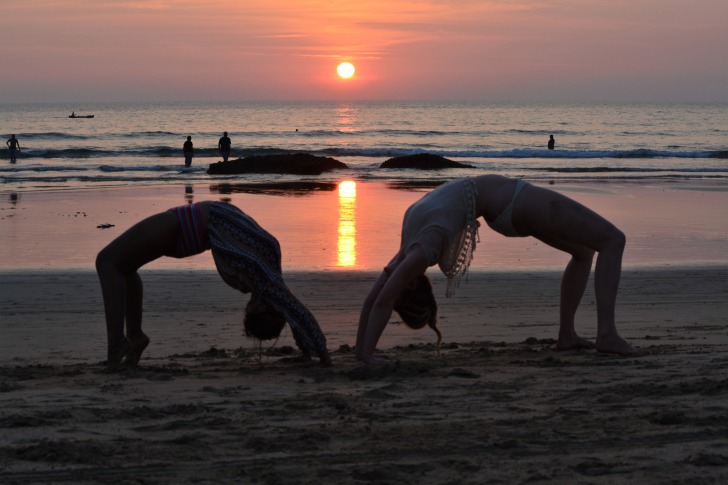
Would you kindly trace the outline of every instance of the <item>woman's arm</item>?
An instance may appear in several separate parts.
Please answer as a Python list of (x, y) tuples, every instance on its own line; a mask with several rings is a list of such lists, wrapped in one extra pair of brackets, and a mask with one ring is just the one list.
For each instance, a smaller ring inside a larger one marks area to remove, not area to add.
[(360, 315), (360, 316), (355, 347), (357, 358), (364, 360), (362, 357), (362, 351), (367, 331), (368, 322), (373, 304), (389, 277), (387, 270), (386, 270), (381, 273), (364, 301)]
[(390, 318), (395, 303), (405, 288), (413, 282), (419, 275), (424, 274), (428, 266), (426, 258), (419, 246), (415, 246), (406, 253), (404, 258), (393, 270), (389, 276), (385, 272), (380, 276), (364, 302), (362, 310), (357, 334), (356, 351), (357, 358), (367, 363), (382, 363), (387, 361), (373, 355), (375, 349), (379, 339)]

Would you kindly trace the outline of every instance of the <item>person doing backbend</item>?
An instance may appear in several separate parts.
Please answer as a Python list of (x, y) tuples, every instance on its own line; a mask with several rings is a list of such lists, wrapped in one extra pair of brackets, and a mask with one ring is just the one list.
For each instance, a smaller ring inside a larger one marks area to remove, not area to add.
[(254, 219), (233, 205), (219, 202), (204, 201), (171, 209), (142, 220), (123, 233), (99, 252), (96, 262), (104, 303), (108, 344), (108, 370), (116, 370), (124, 358), (129, 365), (136, 365), (150, 340), (142, 330), (142, 310), (143, 288), (138, 268), (162, 256), (182, 258), (211, 249), (217, 270), (226, 283), (244, 293), (252, 293), (245, 312), (244, 326), (246, 335), (263, 340), (277, 338), (287, 320), (296, 343), (307, 359), (313, 353), (318, 355), (324, 365), (331, 365), (324, 336), (314, 316), (291, 292), (284, 282), (282, 274), (280, 246), (276, 238), (259, 226)]
[[(438, 346), (441, 339), (437, 326), (437, 306), (430, 282), (425, 273), (428, 267), (438, 264), (448, 278), (446, 296), (450, 296), (469, 267), (475, 248), (479, 224), (477, 218), (482, 217), (491, 228), (508, 237), (532, 236), (549, 245), (572, 255), (561, 282), (560, 321), (557, 349), (595, 348), (599, 351), (624, 355), (633, 355), (640, 353), (619, 335), (615, 323), (615, 306), (621, 271), (622, 257), (626, 241), (624, 234), (610, 222), (581, 204), (557, 192), (529, 184), (523, 180), (494, 175), (485, 175), (451, 181), (430, 192), (408, 208), (404, 216), (400, 250), (384, 269), (366, 298), (361, 311), (356, 341), (356, 356), (366, 363), (381, 363), (387, 361), (373, 353), (393, 310), (397, 311), (404, 322), (411, 327), (420, 328), (429, 325), (438, 333)], [(588, 281), (595, 252), (598, 253), (595, 269), (598, 331), (594, 344), (575, 332), (575, 315)]]

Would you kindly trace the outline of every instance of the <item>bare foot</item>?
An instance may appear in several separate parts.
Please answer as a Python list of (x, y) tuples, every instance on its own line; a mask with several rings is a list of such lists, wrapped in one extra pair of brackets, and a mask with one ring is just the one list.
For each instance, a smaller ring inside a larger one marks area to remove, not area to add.
[(126, 363), (133, 366), (137, 365), (140, 359), (143, 352), (146, 348), (150, 342), (149, 337), (142, 333), (140, 336), (133, 338), (130, 342), (131, 346), (129, 350), (126, 355)]
[(610, 353), (626, 356), (636, 356), (641, 355), (644, 353), (642, 349), (631, 346), (628, 342), (618, 335), (614, 335), (606, 337), (598, 337), (596, 341), (596, 348), (599, 352)]
[(373, 355), (367, 358), (359, 357), (358, 358), (367, 364), (374, 365), (384, 365), (389, 364), (389, 359), (385, 356), (375, 356)]
[(117, 370), (122, 360), (127, 354), (131, 350), (132, 344), (127, 338), (125, 338), (113, 346), (109, 346), (108, 349), (107, 369), (112, 372)]
[(556, 351), (562, 351), (580, 349), (591, 349), (595, 348), (595, 344), (590, 341), (577, 335), (575, 335), (568, 337), (560, 337), (556, 345)]

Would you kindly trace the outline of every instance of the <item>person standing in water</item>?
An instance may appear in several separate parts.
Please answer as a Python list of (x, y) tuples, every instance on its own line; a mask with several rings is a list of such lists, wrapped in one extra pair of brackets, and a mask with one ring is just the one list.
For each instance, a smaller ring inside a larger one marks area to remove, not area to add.
[(224, 132), (222, 137), (219, 139), (218, 146), (219, 153), (223, 157), (223, 161), (227, 162), (230, 155), (231, 149), (231, 140), (228, 136), (228, 132)]
[(553, 150), (555, 147), (555, 140), (553, 136), (554, 135), (550, 135), (547, 146), (549, 150)]
[(193, 145), (191, 136), (187, 136), (187, 140), (183, 143), (183, 151), (185, 159), (185, 167), (190, 167), (192, 162), (193, 154)]
[(10, 160), (11, 163), (16, 163), (17, 159), (17, 154), (20, 150), (20, 145), (17, 139), (15, 134), (13, 134), (10, 139), (7, 140), (6, 144), (9, 148)]

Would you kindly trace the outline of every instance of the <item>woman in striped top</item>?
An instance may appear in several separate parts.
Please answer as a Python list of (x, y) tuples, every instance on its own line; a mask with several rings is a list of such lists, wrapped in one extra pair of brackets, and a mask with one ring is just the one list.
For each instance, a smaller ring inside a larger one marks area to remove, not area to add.
[(174, 208), (147, 218), (133, 226), (114, 240), (97, 255), (96, 264), (104, 301), (108, 342), (108, 369), (116, 370), (124, 358), (129, 365), (136, 365), (150, 340), (142, 330), (142, 282), (137, 270), (142, 266), (163, 256), (183, 258), (211, 249), (218, 271), (225, 282), (244, 293), (253, 293), (247, 305), (244, 323), (246, 335), (262, 340), (277, 338), (287, 321), (290, 326), (296, 343), (305, 355), (317, 354), (325, 366), (331, 363), (326, 347), (326, 340), (314, 316), (291, 292), (285, 284), (282, 276), (280, 247), (277, 240), (237, 207), (225, 203), (206, 201)]

